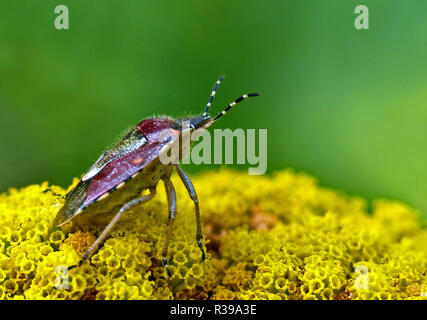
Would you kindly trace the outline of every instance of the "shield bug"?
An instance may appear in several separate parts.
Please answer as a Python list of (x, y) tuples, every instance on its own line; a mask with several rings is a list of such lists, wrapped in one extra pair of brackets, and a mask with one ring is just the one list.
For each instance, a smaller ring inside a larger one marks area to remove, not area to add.
[[(112, 217), (101, 234), (79, 261), (78, 266), (94, 253), (120, 218), (128, 209), (151, 200), (156, 195), (156, 187), (160, 179), (164, 182), (168, 200), (169, 210), (169, 217), (166, 238), (162, 253), (163, 257), (163, 262), (169, 276), (171, 275), (167, 261), (168, 246), (172, 233), (176, 212), (176, 193), (170, 177), (175, 168), (194, 203), (196, 219), (196, 238), (203, 260), (205, 255), (201, 241), (203, 237), (201, 227), (199, 203), (195, 189), (189, 177), (180, 167), (179, 160), (190, 150), (179, 150), (177, 162), (163, 163), (159, 158), (164, 152), (168, 152), (173, 144), (180, 140), (183, 134), (199, 129), (205, 129), (209, 127), (235, 105), (247, 98), (260, 95), (256, 93), (243, 95), (228, 105), (223, 111), (213, 118), (208, 113), (209, 109), (219, 85), (223, 79), (223, 75), (215, 84), (203, 114), (176, 120), (168, 117), (149, 118), (142, 121), (132, 129), (112, 148), (104, 152), (77, 184), (66, 196), (65, 203), (58, 213), (53, 224), (61, 226), (72, 220), (79, 224), (86, 223), (95, 217)], [(148, 189), (150, 193), (141, 197), (142, 191)]]

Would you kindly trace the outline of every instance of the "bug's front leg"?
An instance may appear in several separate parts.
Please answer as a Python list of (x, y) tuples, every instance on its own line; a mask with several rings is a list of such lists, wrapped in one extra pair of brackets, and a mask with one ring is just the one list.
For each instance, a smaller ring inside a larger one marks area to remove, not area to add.
[(77, 265), (74, 265), (68, 268), (70, 270), (78, 266), (81, 266), (85, 260), (97, 250), (99, 246), (104, 240), (108, 234), (118, 221), (124, 212), (135, 206), (135, 205), (147, 202), (153, 198), (156, 193), (156, 189), (152, 188), (149, 195), (139, 198), (130, 201), (121, 207), (114, 217), (105, 228), (101, 234), (83, 256)]
[(164, 179), (165, 187), (168, 199), (169, 207), (169, 214), (166, 239), (162, 254), (163, 256), (163, 262), (166, 269), (169, 277), (171, 277), (171, 272), (168, 265), (167, 261), (167, 257), (168, 249), (169, 244), (173, 230), (176, 213), (176, 193), (173, 185), (170, 179)]
[(199, 203), (195, 189), (189, 177), (182, 169), (177, 163), (175, 166), (179, 175), (189, 194), (195, 206), (196, 222), (197, 227), (196, 238), (199, 247), (202, 253), (202, 260), (206, 259), (205, 258), (205, 253), (201, 241), (203, 238), (203, 236), (201, 228), (201, 223), (200, 214)]

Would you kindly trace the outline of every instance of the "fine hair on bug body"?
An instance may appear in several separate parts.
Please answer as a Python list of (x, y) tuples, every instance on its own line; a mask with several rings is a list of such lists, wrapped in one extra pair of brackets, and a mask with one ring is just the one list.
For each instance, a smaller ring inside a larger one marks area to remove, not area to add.
[[(161, 155), (170, 151), (172, 145), (178, 143), (183, 134), (200, 129), (206, 129), (219, 119), (237, 104), (247, 98), (260, 95), (256, 93), (244, 94), (232, 102), (213, 119), (208, 113), (218, 88), (224, 78), (222, 75), (215, 84), (203, 113), (198, 115), (176, 119), (166, 116), (159, 116), (143, 120), (130, 130), (112, 147), (104, 152), (77, 184), (66, 196), (65, 202), (55, 218), (54, 226), (64, 226), (71, 220), (78, 225), (90, 224), (105, 218), (108, 222), (103, 230), (96, 240), (83, 256), (77, 265), (71, 266), (69, 270), (80, 265), (88, 258), (95, 253), (120, 218), (127, 210), (151, 200), (155, 195), (157, 186), (160, 180), (164, 183), (168, 201), (169, 216), (164, 246), (162, 252), (162, 261), (170, 278), (171, 274), (168, 264), (167, 254), (177, 212), (177, 202), (175, 189), (170, 179), (172, 172), (176, 170), (194, 204), (196, 221), (196, 240), (201, 252), (201, 259), (205, 260), (205, 254), (202, 243), (203, 236), (200, 215), (199, 203), (195, 189), (188, 175), (183, 171), (178, 162), (189, 150), (180, 149), (175, 162), (165, 163), (161, 161)], [(141, 196), (144, 190), (149, 190), (149, 195)]]

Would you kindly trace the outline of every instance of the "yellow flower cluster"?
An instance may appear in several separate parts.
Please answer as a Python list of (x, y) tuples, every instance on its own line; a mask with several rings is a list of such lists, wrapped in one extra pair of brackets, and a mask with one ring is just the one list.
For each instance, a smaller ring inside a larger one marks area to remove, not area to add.
[(79, 230), (66, 230), (51, 226), (53, 220), (64, 201), (63, 196), (69, 191), (46, 183), (15, 189), (0, 195), (0, 299), (427, 299), (427, 230), (421, 224), (415, 211), (400, 203), (383, 200), (375, 201), (370, 214), (363, 199), (347, 196), (319, 186), (314, 178), (291, 170), (282, 171), (270, 176), (249, 176), (244, 173), (222, 169), (195, 176), (193, 180), (199, 196), (207, 256), (203, 262), (195, 238), (196, 230), (194, 206), (185, 188), (176, 176), (172, 178), (177, 191), (178, 209), (174, 234), (169, 247), (169, 258), (172, 275), (169, 279), (161, 261), (168, 217), (166, 196), (161, 184), (155, 199), (128, 212), (118, 223), (103, 246), (82, 266), (68, 270), (67, 266), (75, 265), (103, 229), (98, 226), (84, 226)]

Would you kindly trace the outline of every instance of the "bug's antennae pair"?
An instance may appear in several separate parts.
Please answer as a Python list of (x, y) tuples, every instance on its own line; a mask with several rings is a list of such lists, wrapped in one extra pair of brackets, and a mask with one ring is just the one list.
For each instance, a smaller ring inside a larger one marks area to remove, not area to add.
[[(259, 96), (261, 94), (257, 93), (248, 93), (250, 94), (245, 94), (241, 96), (237, 99), (230, 103), (223, 111), (210, 121), (209, 121), (205, 127), (207, 127), (211, 125), (217, 120), (227, 113), (230, 109), (240, 102), (249, 97)], [(224, 77), (223, 74), (217, 81), (214, 86), (208, 102), (204, 111), (203, 116), (206, 116), (212, 102), (215, 96), (215, 95), (220, 83), (223, 81)]]

